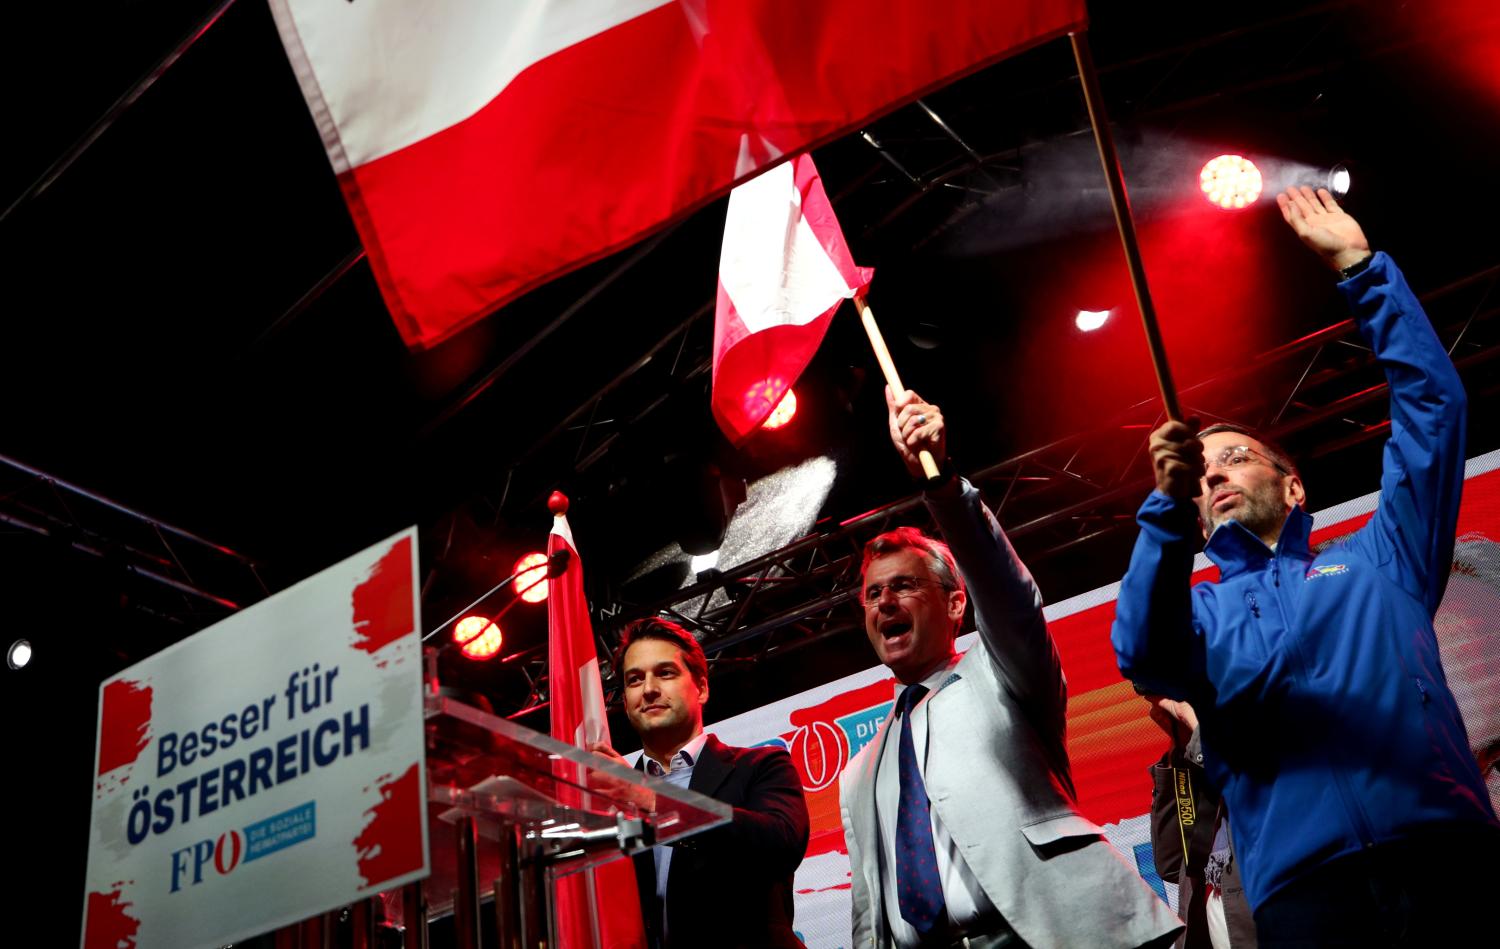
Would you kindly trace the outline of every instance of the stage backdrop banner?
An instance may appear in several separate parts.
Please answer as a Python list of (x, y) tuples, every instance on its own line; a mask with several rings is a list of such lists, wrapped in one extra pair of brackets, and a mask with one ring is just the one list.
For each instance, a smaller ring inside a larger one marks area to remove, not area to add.
[(125, 670), (102, 684), (84, 911), (83, 949), (216, 947), (292, 923), (428, 874), (416, 529), (410, 528)]
[[(1118, 582), (1045, 607), (1045, 612), (1068, 681), (1067, 740), (1080, 811), (1105, 828), (1106, 836), (1136, 867), (1160, 896), (1175, 908), (1176, 887), (1156, 875), (1149, 840), (1149, 810), (1152, 785), (1148, 769), (1168, 747), (1166, 737), (1148, 718), (1146, 704), (1119, 675), (1110, 639)], [(883, 666), (877, 666), (705, 728), (727, 743), (740, 746), (776, 744), (788, 749), (803, 781), (811, 816), (810, 848), (795, 877), (795, 926), (810, 949), (833, 949), (850, 946), (850, 867), (839, 815), (839, 774), (854, 754), (874, 737), (893, 704), (895, 680)], [(1492, 751), (1500, 742), (1500, 451), (1468, 461), (1452, 576), (1435, 622), (1445, 671), (1466, 723), (1472, 747), (1484, 766), (1492, 797), (1500, 807), (1500, 765)], [(1315, 514), (1312, 545), (1328, 544), (1366, 524), (1380, 497), (1372, 493)], [(1199, 553), (1192, 581), (1217, 579), (1217, 569)], [(956, 642), (961, 652), (978, 638), (972, 632)]]

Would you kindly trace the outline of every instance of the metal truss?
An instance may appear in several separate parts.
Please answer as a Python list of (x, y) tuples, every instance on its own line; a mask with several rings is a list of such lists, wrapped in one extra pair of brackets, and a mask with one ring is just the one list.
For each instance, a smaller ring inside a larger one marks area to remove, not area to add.
[(533, 508), (567, 475), (584, 475), (605, 457), (621, 436), (687, 388), (704, 389), (711, 366), (713, 302), (706, 302), (660, 336), (638, 356), (585, 399), (509, 464), (496, 510), (512, 507)]
[(117, 572), (129, 606), (167, 624), (192, 632), (270, 594), (251, 559), (226, 547), (142, 513), (15, 460), (0, 455), (0, 522), (12, 529), (51, 539), (60, 546), (99, 560)]
[[(865, 541), (899, 522), (934, 528), (915, 496), (861, 516), (655, 602), (623, 607), (608, 620), (612, 625), (655, 612), (668, 614), (701, 635), (706, 651), (718, 654), (762, 638), (761, 653), (840, 626), (836, 610), (855, 600), (860, 552)], [(1352, 320), (1344, 320), (1245, 361), (1240, 367), (1181, 391), (1184, 409), (1208, 422), (1222, 417), (1250, 423), (1291, 446), (1304, 465), (1335, 456), (1387, 433), (1387, 385)], [(1145, 458), (1146, 433), (1162, 421), (1157, 399), (1135, 405), (1099, 428), (1083, 431), (992, 465), (969, 476), (1032, 565), (1122, 529), (1134, 530), (1134, 509), (1152, 484)], [(1500, 355), (1500, 265), (1475, 273), (1427, 295), (1422, 299), (1479, 407), (1488, 404), (1499, 388), (1488, 368)], [(1276, 399), (1267, 399), (1262, 379), (1292, 378)]]
[[(610, 655), (626, 622), (648, 615), (665, 615), (694, 632), (715, 663), (751, 663), (861, 626), (857, 605), (860, 556), (865, 541), (902, 523), (935, 530), (925, 506), (916, 495), (831, 526), (730, 570), (707, 572), (696, 582), (663, 598), (642, 602), (622, 601), (596, 613), (601, 656)], [(1302, 465), (1339, 464), (1360, 446), (1387, 433), (1387, 385), (1351, 319), (1345, 319), (1244, 361), (1239, 367), (1180, 391), (1184, 411), (1208, 422), (1225, 417), (1253, 425), (1292, 448)], [(1088, 548), (1121, 530), (1134, 530), (1134, 510), (1152, 484), (1145, 458), (1146, 433), (1162, 421), (1158, 400), (1138, 403), (1103, 424), (996, 463), (969, 476), (1032, 569), (1065, 552)], [(1500, 268), (1500, 264), (1476, 272), (1425, 295), (1422, 302), (1466, 382), (1476, 414), (1493, 402), (1500, 389), (1491, 365), (1500, 355)], [(530, 694), (520, 716), (546, 703), (545, 673), (541, 656), (530, 656)], [(1264, 380), (1287, 380), (1269, 394)]]

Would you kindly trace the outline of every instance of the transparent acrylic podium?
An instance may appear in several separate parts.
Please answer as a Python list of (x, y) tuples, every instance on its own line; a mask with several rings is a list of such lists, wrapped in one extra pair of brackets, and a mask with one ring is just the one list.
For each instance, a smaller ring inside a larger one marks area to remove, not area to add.
[(385, 898), (387, 920), (404, 926), (409, 949), (426, 946), (426, 920), (453, 913), (456, 947), (479, 946), (481, 904), (492, 897), (500, 947), (557, 945), (551, 938), (551, 894), (558, 878), (729, 822), (729, 806), (589, 753), (432, 690), (429, 682), (425, 702), (429, 842), (432, 872), (428, 880)]

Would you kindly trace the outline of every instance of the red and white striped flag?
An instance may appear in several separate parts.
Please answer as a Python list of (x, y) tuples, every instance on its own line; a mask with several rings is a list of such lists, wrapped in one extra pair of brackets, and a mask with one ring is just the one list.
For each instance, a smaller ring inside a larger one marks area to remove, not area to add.
[(414, 349), (432, 346), (549, 279), (631, 244), (788, 155), (815, 146), (968, 72), (1084, 23), (1084, 0), (942, 0), (480, 0), (269, 0), (279, 32), (315, 119), (386, 303), (405, 341)]
[(715, 418), (732, 443), (740, 443), (758, 428), (811, 361), (839, 304), (867, 287), (874, 270), (855, 266), (810, 155), (803, 154), (734, 189), (730, 198), (722, 247), (716, 310), (711, 407)]
[[(550, 728), (552, 737), (585, 749), (593, 742), (610, 742), (599, 664), (584, 591), (582, 568), (565, 514), (567, 502), (564, 496), (555, 492), (549, 504), (555, 513), (548, 544), (549, 563), (560, 551), (567, 551), (567, 564), (560, 574), (548, 579)], [(600, 949), (639, 949), (646, 945), (633, 862), (623, 859), (561, 878), (556, 883), (555, 906), (560, 946), (593, 946), (593, 932), (598, 931)]]

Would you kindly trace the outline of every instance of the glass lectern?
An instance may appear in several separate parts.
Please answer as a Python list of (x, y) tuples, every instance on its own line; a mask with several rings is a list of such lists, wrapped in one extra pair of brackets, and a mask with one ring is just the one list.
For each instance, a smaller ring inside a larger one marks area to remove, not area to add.
[(705, 796), (667, 784), (430, 689), (425, 698), (427, 749), (429, 839), (432, 873), (427, 880), (385, 897), (386, 920), (405, 927), (407, 948), (425, 946), (427, 919), (453, 913), (455, 942), (460, 949), (478, 945), (481, 907), (493, 893), (493, 909), (501, 947), (553, 945), (551, 897), (559, 878), (728, 822), (730, 807)]

